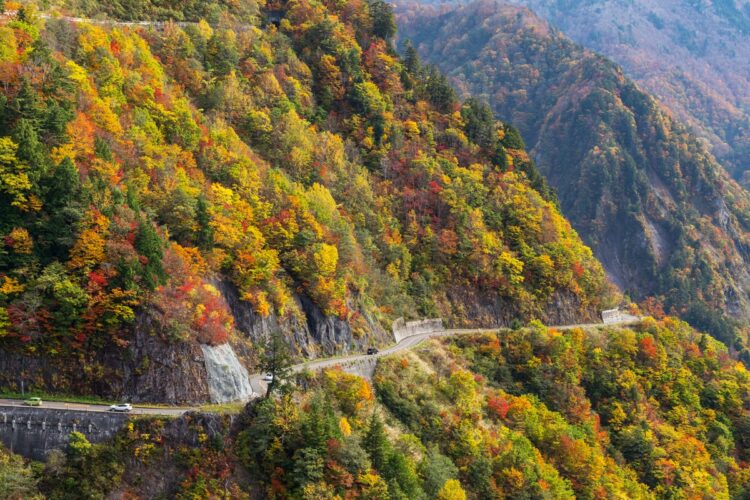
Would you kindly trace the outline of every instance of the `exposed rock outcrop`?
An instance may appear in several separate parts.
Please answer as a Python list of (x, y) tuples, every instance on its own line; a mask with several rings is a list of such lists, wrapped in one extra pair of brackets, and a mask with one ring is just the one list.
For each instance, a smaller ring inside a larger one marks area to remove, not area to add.
[(207, 382), (212, 402), (219, 403), (241, 400), (246, 401), (252, 396), (253, 392), (247, 370), (240, 362), (230, 344), (226, 343), (218, 346), (201, 345), (207, 373)]
[(515, 319), (527, 320), (538, 319), (548, 325), (561, 325), (594, 322), (599, 322), (598, 312), (595, 308), (581, 303), (574, 294), (559, 291), (554, 294), (543, 311), (520, 311), (516, 302), (498, 295), (478, 294), (476, 290), (464, 288), (455, 288), (447, 291), (443, 312), (447, 326), (452, 328), (461, 327), (481, 327), (486, 328), (498, 326), (510, 326)]
[(192, 342), (170, 341), (161, 336), (148, 313), (141, 312), (136, 320), (130, 345), (126, 348), (109, 346), (94, 354), (77, 358), (37, 355), (33, 356), (16, 352), (0, 351), (0, 387), (20, 392), (22, 383), (26, 390), (35, 389), (55, 393), (89, 394), (114, 399), (121, 399), (133, 402), (160, 402), (172, 404), (185, 404), (205, 402), (209, 400), (209, 392), (203, 354), (198, 343)]
[[(250, 303), (241, 300), (235, 287), (227, 281), (216, 281), (215, 285), (223, 295), (235, 319), (235, 328), (253, 343), (260, 342), (273, 332), (280, 331), (286, 339), (294, 354), (302, 358), (313, 358), (336, 354), (343, 354), (360, 351), (370, 345), (381, 345), (393, 341), (392, 333), (384, 328), (367, 312), (355, 304), (350, 304), (350, 308), (355, 311), (350, 318), (345, 319), (325, 315), (317, 305), (304, 295), (294, 295), (293, 304), (288, 313), (281, 317), (276, 315), (262, 316), (256, 313)], [(240, 345), (237, 353), (245, 357), (253, 355)]]

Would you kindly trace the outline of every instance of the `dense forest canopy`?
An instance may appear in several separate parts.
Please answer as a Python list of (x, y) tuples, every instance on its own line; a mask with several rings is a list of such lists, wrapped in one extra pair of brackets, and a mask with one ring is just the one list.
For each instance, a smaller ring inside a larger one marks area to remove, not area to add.
[[(580, 323), (618, 300), (595, 257), (560, 213), (558, 196), (537, 170), (516, 127), (496, 119), (482, 99), (461, 100), (438, 68), (423, 64), (413, 46), (400, 57), (394, 49), (395, 25), (390, 6), (381, 0), (256, 2), (72, 1), (57, 4), (7, 3), (0, 33), (0, 359), (12, 354), (69, 364), (85, 378), (78, 391), (96, 394), (111, 360), (133, 356), (137, 329), (170, 346), (247, 342), (227, 293), (228, 283), (257, 318), (303, 318), (302, 299), (326, 318), (345, 322), (366, 337), (370, 318), (387, 325), (394, 317), (441, 316), (457, 325), (486, 320), (475, 313), (489, 302), (503, 311), (491, 321), (517, 320), (515, 329), (431, 342), (378, 361), (371, 381), (336, 369), (292, 375), (284, 342), (273, 336), (273, 356), (285, 362), (267, 397), (250, 402), (235, 415), (193, 410), (173, 419), (159, 417), (130, 419), (113, 439), (96, 444), (74, 431), (66, 448), (50, 453), (45, 464), (29, 463), (0, 447), (0, 495), (22, 498), (375, 498), (461, 500), (480, 498), (740, 498), (747, 494), (750, 475), (750, 376), (725, 345), (673, 318), (648, 318), (631, 327), (559, 331), (533, 320), (558, 309)], [(71, 390), (60, 371), (47, 378), (56, 390)], [(142, 358), (138, 370), (145, 372), (162, 359)], [(155, 24), (124, 24), (117, 21), (159, 21)], [(91, 23), (64, 17), (96, 17)]]
[[(559, 212), (553, 197), (510, 128), (461, 105), (442, 74), (413, 58), (404, 62), (391, 47), (395, 29), (391, 8), (380, 0), (357, 2), (292, 1), (284, 3), (73, 2), (40, 10), (34, 3), (9, 4), (0, 31), (5, 49), (0, 58), (0, 243), (0, 348), (38, 356), (87, 359), (105, 347), (128, 348), (134, 325), (144, 324), (165, 341), (222, 344), (238, 334), (218, 284), (228, 281), (259, 317), (303, 316), (297, 297), (306, 297), (326, 315), (347, 321), (358, 335), (369, 335), (365, 317), (372, 316), (388, 328), (397, 316), (444, 316), (459, 322), (470, 322), (463, 304), (453, 304), (446, 295), (468, 289), (504, 303), (511, 315), (526, 319), (543, 317), (550, 305), (564, 296), (582, 317), (594, 315), (609, 293), (600, 265)], [(152, 25), (68, 21), (63, 15), (171, 21)], [(492, 133), (489, 139), (476, 135), (477, 121)], [(281, 17), (277, 25), (266, 20), (270, 11)]]

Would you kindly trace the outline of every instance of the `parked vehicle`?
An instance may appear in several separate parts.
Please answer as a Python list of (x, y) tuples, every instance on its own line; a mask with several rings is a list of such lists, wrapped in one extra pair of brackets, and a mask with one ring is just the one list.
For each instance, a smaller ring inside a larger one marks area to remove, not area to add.
[(25, 400), (24, 400), (23, 404), (29, 406), (42, 406), (42, 401), (40, 397), (31, 397)]
[(119, 403), (121, 404), (116, 404), (112, 405), (109, 407), (109, 411), (118, 412), (130, 412), (132, 409), (132, 405), (128, 403)]
[(267, 373), (263, 378), (264, 381), (268, 382), (272, 382), (274, 379), (273, 374), (271, 373)]
[(379, 352), (378, 349), (374, 348), (375, 347), (371, 347), (367, 349), (367, 355), (373, 355), (378, 353)]

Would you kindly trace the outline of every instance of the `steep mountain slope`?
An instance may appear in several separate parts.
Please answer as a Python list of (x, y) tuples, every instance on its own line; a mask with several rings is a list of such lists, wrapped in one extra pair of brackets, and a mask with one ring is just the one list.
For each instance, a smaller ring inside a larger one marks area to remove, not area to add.
[(614, 64), (577, 46), (526, 9), (490, 1), (473, 3), (447, 12), (405, 4), (400, 15), (403, 37), (412, 39), (427, 62), (434, 62), (449, 75), (463, 93), (486, 98), (498, 117), (518, 126), (546, 178), (557, 191), (564, 211), (617, 283), (638, 297), (657, 294), (673, 311), (733, 345), (737, 331), (721, 316), (721, 311), (746, 321), (750, 316), (748, 294), (750, 258), (747, 233), (750, 228), (750, 196), (731, 180), (695, 137), (671, 119)]
[[(601, 267), (551, 202), (536, 190), (524, 172), (505, 172), (492, 155), (467, 139), (454, 95), (440, 74), (404, 65), (387, 44), (395, 28), (388, 5), (376, 0), (363, 3), (288, 2), (281, 6), (254, 2), (181, 4), (164, 2), (70, 3), (60, 12), (75, 15), (138, 13), (140, 21), (168, 17), (175, 9), (186, 22), (134, 26), (39, 17), (32, 4), (4, 17), (0, 31), (5, 49), (0, 55), (0, 316), (0, 386), (27, 386), (146, 399), (194, 401), (207, 397), (200, 345), (230, 344), (252, 364), (265, 337), (280, 331), (299, 356), (330, 354), (387, 342), (391, 321), (400, 316), (441, 316), (456, 323), (498, 324), (535, 317), (556, 323), (594, 317), (608, 290)], [(518, 143), (498, 146), (536, 179)]]

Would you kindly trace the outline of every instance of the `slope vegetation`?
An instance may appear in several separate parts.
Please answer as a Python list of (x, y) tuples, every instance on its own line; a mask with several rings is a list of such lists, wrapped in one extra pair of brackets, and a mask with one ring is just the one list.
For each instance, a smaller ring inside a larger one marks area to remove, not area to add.
[(676, 320), (648, 320), (632, 328), (560, 332), (539, 325), (498, 336), (492, 334), (426, 343), (415, 351), (381, 361), (372, 385), (360, 378), (334, 370), (302, 379), (304, 390), (287, 387), (281, 395), (252, 404), (237, 418), (192, 413), (171, 421), (141, 419), (131, 422), (112, 442), (93, 445), (77, 434), (66, 451), (54, 454), (45, 467), (28, 467), (19, 459), (0, 450), (0, 473), (11, 479), (12, 492), (31, 499), (37, 490), (51, 498), (103, 497), (152, 498), (406, 498), (410, 499), (521, 498), (745, 498), (750, 473), (746, 462), (750, 451), (750, 373), (729, 356), (725, 346)]
[[(390, 9), (384, 2), (340, 3), (297, 1), (279, 5), (250, 2), (240, 4), (88, 3), (59, 8), (64, 15), (88, 15), (98, 8), (114, 17), (128, 11), (141, 20), (162, 19), (177, 8), (186, 22), (134, 26), (54, 20), (54, 11), (42, 18), (30, 3), (4, 19), (0, 28), (4, 50), (0, 55), (0, 341), (5, 385), (16, 385), (25, 376), (28, 384), (68, 390), (120, 393), (128, 387), (159, 386), (159, 377), (202, 368), (193, 364), (197, 344), (233, 343), (252, 360), (259, 340), (279, 329), (301, 356), (359, 348), (387, 340), (390, 321), (400, 316), (443, 316), (456, 322), (508, 323), (514, 318), (539, 317), (556, 323), (593, 316), (607, 290), (602, 269), (555, 206), (534, 188), (526, 173), (505, 171), (490, 154), (468, 139), (457, 101), (442, 75), (416, 67), (407, 68), (389, 46), (395, 29)], [(59, 373), (47, 373), (50, 362)]]

